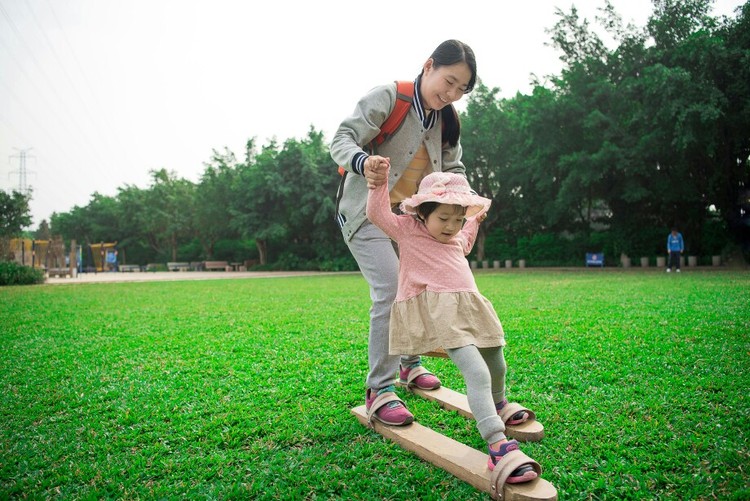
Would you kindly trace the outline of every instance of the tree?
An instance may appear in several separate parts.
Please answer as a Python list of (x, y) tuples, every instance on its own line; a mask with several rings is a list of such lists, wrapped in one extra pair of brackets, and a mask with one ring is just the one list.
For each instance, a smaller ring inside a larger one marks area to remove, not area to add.
[(177, 250), (180, 244), (185, 242), (194, 234), (193, 223), (195, 185), (189, 181), (177, 177), (174, 172), (168, 172), (165, 168), (152, 172), (152, 185), (150, 190), (145, 193), (145, 207), (146, 212), (143, 217), (149, 239), (156, 251), (167, 252), (172, 261), (177, 261)]
[(30, 226), (32, 222), (29, 205), (30, 199), (30, 195), (25, 195), (17, 191), (12, 191), (10, 194), (0, 189), (0, 237), (16, 237), (22, 232), (23, 228)]
[(265, 265), (268, 261), (268, 241), (284, 237), (286, 233), (283, 223), (280, 223), (275, 209), (283, 207), (284, 192), (288, 189), (288, 183), (284, 182), (276, 167), (276, 158), (278, 154), (278, 146), (275, 140), (262, 148), (260, 153), (252, 157), (248, 154), (248, 163), (238, 167), (238, 172), (234, 183), (230, 209), (232, 216), (230, 226), (245, 237), (254, 239), (258, 252), (260, 264)]
[[(230, 203), (233, 187), (237, 173), (237, 162), (233, 153), (226, 149), (223, 154), (214, 150), (211, 162), (207, 163), (200, 182), (196, 187), (195, 193), (194, 216), (193, 226), (204, 253), (207, 259), (213, 259), (216, 242), (223, 238), (237, 237), (240, 232), (232, 231)], [(248, 149), (252, 150), (252, 140), (248, 144)]]
[(476, 256), (479, 261), (485, 260), (485, 242), (487, 235), (498, 222), (513, 220), (514, 198), (514, 186), (509, 183), (507, 174), (511, 167), (512, 146), (516, 140), (516, 133), (510, 126), (509, 114), (503, 111), (497, 97), (499, 89), (490, 89), (480, 83), (469, 98), (466, 111), (462, 118), (462, 147), (464, 151), (463, 161), (467, 170), (467, 179), (474, 190), (479, 194), (493, 201), (493, 206), (484, 222), (480, 225), (476, 243)]
[(270, 250), (277, 245), (282, 253), (295, 254), (297, 259), (304, 260), (331, 259), (335, 248), (341, 253), (341, 237), (333, 222), (334, 203), (333, 198), (339, 177), (327, 151), (321, 132), (312, 128), (304, 140), (288, 139), (280, 149), (275, 140), (263, 147), (260, 153), (249, 159), (247, 165), (240, 166), (235, 180), (232, 209), (232, 226), (246, 237), (254, 239), (257, 247), (261, 264), (268, 264)]
[(14, 191), (10, 193), (0, 190), (0, 260), (4, 259), (8, 252), (7, 244), (11, 238), (19, 236), (24, 228), (30, 226), (32, 221), (29, 208), (30, 195), (25, 195), (17, 191)]
[(34, 234), (34, 238), (38, 240), (51, 240), (51, 230), (49, 224), (45, 218), (40, 223), (38, 228)]

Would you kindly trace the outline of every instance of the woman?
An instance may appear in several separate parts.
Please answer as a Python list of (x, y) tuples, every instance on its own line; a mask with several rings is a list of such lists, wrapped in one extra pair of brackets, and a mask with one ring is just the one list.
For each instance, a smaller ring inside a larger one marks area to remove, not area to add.
[[(353, 113), (340, 124), (331, 144), (331, 155), (334, 161), (346, 170), (337, 197), (337, 220), (347, 244), (370, 288), (371, 299), (369, 339), (368, 348), (369, 372), (367, 377), (366, 404), (368, 412), (377, 398), (379, 406), (370, 416), (392, 426), (412, 423), (414, 417), (395, 394), (393, 384), (397, 369), (402, 382), (424, 389), (437, 389), (441, 380), (421, 366), (420, 355), (402, 356), (389, 354), (389, 331), (390, 309), (397, 293), (399, 264), (397, 250), (388, 236), (366, 219), (367, 190), (388, 183), (390, 201), (394, 209), (403, 200), (415, 194), (422, 178), (432, 172), (439, 171), (465, 174), (465, 168), (461, 161), (460, 124), (453, 104), (473, 89), (476, 82), (476, 63), (473, 51), (468, 45), (456, 40), (447, 40), (439, 45), (422, 66), (422, 70), (415, 80), (411, 108), (398, 129), (380, 145), (374, 146), (370, 144), (380, 132), (380, 128), (395, 107), (398, 85), (392, 83), (376, 87), (359, 100)], [(390, 165), (389, 174), (385, 174), (384, 165)]]

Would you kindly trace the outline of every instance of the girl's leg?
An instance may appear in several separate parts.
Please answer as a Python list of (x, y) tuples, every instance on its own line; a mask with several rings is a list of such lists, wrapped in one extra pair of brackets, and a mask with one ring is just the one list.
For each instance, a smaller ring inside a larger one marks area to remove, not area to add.
[(505, 361), (502, 347), (495, 347), (491, 348), (478, 349), (485, 363), (489, 370), (491, 378), (491, 387), (493, 400), (496, 404), (505, 400), (506, 396), (505, 394), (506, 390), (505, 382), (506, 380), (507, 366)]
[[(504, 432), (506, 427), (497, 413), (493, 395), (496, 382), (491, 375), (491, 371), (479, 350), (476, 346), (471, 345), (445, 351), (456, 365), (463, 376), (467, 387), (467, 399), (471, 410), (475, 418), (481, 436), (489, 445), (506, 439)], [(496, 390), (504, 392), (504, 376), (503, 379), (503, 388)]]
[[(479, 350), (486, 364), (490, 371), (492, 382), (492, 396), (498, 410), (497, 404), (503, 403), (506, 399), (506, 387), (505, 383), (506, 379), (507, 367), (502, 346), (495, 348), (487, 348)], [(519, 424), (528, 419), (529, 414), (525, 412), (520, 411), (513, 415), (507, 423), (510, 424)]]
[[(483, 439), (487, 442), (490, 453), (488, 467), (492, 469), (502, 456), (518, 448), (518, 443), (514, 441), (508, 441), (504, 433), (506, 427), (497, 413), (493, 393), (504, 393), (504, 384), (505, 364), (500, 348), (481, 350), (472, 345), (463, 347), (445, 350), (460, 370), (465, 380), (467, 388), (467, 397), (470, 408), (477, 422), (477, 426)], [(531, 464), (522, 464), (512, 472), (507, 483), (519, 483), (533, 480), (537, 475)], [(496, 367), (502, 367), (502, 372), (493, 367), (491, 371), (489, 363), (495, 364)]]

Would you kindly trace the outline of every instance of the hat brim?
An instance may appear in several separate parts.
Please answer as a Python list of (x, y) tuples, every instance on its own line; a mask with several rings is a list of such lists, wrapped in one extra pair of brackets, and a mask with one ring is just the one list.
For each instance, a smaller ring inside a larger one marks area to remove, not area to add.
[(467, 218), (474, 216), (489, 209), (491, 204), (491, 200), (487, 198), (474, 194), (454, 193), (445, 193), (438, 195), (431, 193), (420, 194), (418, 193), (404, 200), (400, 205), (401, 211), (407, 214), (416, 215), (418, 206), (427, 202), (434, 202), (451, 205), (459, 205), (467, 208), (466, 215)]

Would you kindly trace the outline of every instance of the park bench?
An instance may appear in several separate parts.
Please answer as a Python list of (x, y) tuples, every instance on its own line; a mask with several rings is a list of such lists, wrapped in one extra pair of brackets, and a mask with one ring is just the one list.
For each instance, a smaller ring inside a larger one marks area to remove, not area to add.
[(119, 265), (119, 271), (122, 272), (140, 272), (141, 270), (140, 266), (136, 264), (123, 264)]
[(203, 268), (206, 271), (214, 270), (229, 271), (232, 269), (229, 265), (227, 261), (204, 261)]
[(586, 253), (586, 267), (592, 266), (596, 266), (603, 267), (604, 265), (604, 253)]
[(170, 271), (188, 271), (190, 268), (190, 263), (186, 262), (167, 262), (167, 269)]
[(71, 275), (71, 269), (69, 268), (49, 268), (45, 271), (49, 277), (67, 277)]

